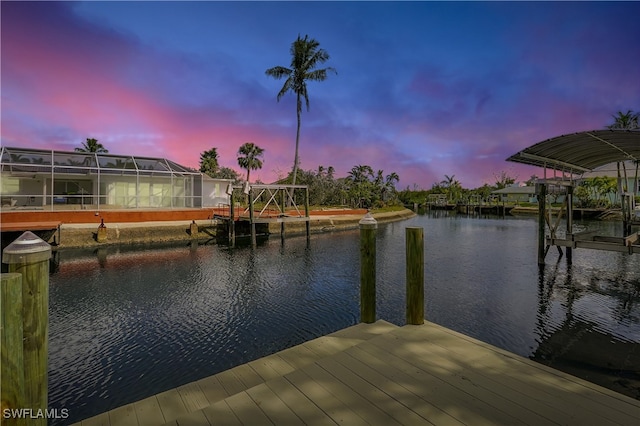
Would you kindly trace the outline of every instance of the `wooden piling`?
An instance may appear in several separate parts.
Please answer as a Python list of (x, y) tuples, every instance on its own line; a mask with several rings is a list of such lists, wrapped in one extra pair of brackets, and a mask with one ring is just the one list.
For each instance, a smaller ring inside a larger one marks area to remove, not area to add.
[(193, 238), (197, 238), (199, 231), (197, 223), (196, 223), (194, 219), (190, 225), (190, 237)]
[(107, 229), (104, 223), (104, 219), (101, 219), (101, 222), (97, 230), (97, 235), (96, 240), (98, 243), (105, 242), (107, 239)]
[[(567, 211), (566, 234), (566, 238), (570, 238), (573, 232), (573, 194), (574, 190), (573, 186), (567, 186)], [(566, 259), (568, 264), (572, 264), (572, 247), (565, 247)]]
[(544, 265), (544, 260), (546, 253), (546, 248), (545, 229), (546, 225), (545, 221), (546, 209), (546, 200), (547, 188), (545, 183), (536, 183), (536, 193), (538, 201), (538, 265)]
[(372, 323), (376, 321), (376, 244), (377, 222), (368, 212), (359, 223), (360, 233), (360, 301), (361, 322), (368, 323)]
[[(2, 410), (9, 409), (19, 409), (25, 407), (24, 394), (23, 330), (22, 279), (21, 273), (2, 273), (0, 289), (0, 317), (1, 321), (0, 344), (0, 376), (1, 380), (0, 393), (0, 406)], [(3, 424), (9, 426), (23, 425), (23, 421), (16, 418), (3, 418)]]
[(248, 192), (249, 204), (249, 211), (251, 235), (251, 243), (252, 247), (256, 247), (257, 246), (256, 237), (256, 225), (254, 221), (254, 209), (252, 189), (250, 188)]
[(230, 244), (233, 248), (235, 245), (235, 217), (234, 202), (233, 191), (232, 189), (230, 195), (229, 193), (230, 199), (230, 208), (229, 231), (229, 238)]
[(309, 195), (309, 191), (308, 187), (306, 188), (305, 189), (305, 204), (304, 209), (305, 207), (306, 226), (306, 231), (307, 241), (309, 241), (310, 237), (310, 214)]
[[(46, 410), (48, 401), (48, 338), (49, 320), (48, 316), (49, 302), (49, 260), (51, 256), (51, 246), (31, 232), (27, 231), (6, 247), (3, 254), (3, 262), (8, 264), (10, 273), (20, 273), (22, 277), (23, 354), (24, 376), (24, 408), (35, 410)], [(46, 426), (47, 422), (46, 418), (30, 419), (30, 425), (39, 426)]]
[(424, 251), (423, 228), (419, 227), (406, 227), (406, 324), (419, 325), (424, 324)]

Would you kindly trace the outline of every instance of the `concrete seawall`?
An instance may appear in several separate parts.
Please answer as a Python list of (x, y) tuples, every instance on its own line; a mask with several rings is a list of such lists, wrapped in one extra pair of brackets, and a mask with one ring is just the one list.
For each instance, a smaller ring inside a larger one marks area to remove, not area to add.
[[(214, 219), (194, 220), (198, 227), (198, 234), (191, 235), (191, 221), (163, 221), (128, 223), (107, 223), (106, 228), (106, 240), (102, 242), (97, 241), (98, 226), (94, 224), (61, 224), (59, 235), (42, 236), (49, 241), (56, 244), (55, 248), (87, 248), (118, 244), (152, 243), (157, 242), (182, 241), (205, 241), (216, 240), (219, 227), (218, 221)], [(355, 215), (335, 214), (335, 215), (310, 216), (310, 228), (312, 233), (318, 233), (352, 229), (356, 229), (363, 215)], [(407, 209), (395, 212), (374, 213), (373, 215), (380, 224), (403, 220), (415, 216), (413, 211)], [(305, 233), (305, 222), (294, 222), (285, 224), (285, 235), (293, 235)], [(273, 235), (280, 235), (280, 224), (269, 224), (269, 233)]]

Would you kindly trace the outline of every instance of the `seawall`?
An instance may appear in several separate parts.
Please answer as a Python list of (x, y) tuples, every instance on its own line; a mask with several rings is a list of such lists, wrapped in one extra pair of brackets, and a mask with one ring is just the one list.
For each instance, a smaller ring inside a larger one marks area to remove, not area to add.
[[(222, 224), (218, 219), (210, 219), (161, 221), (129, 222), (109, 223), (105, 220), (106, 230), (106, 238), (101, 242), (97, 241), (98, 223), (62, 223), (58, 232), (39, 233), (40, 237), (51, 243), (55, 249), (68, 248), (95, 248), (109, 245), (147, 243), (157, 243), (175, 241), (182, 241), (215, 242), (218, 238), (218, 234), (223, 228)], [(364, 215), (364, 211), (357, 214), (342, 214), (338, 212), (324, 212), (310, 216), (310, 229), (312, 233), (319, 233), (359, 228), (358, 224)], [(403, 220), (415, 216), (413, 211), (406, 209), (395, 212), (372, 213), (380, 224)], [(293, 235), (306, 233), (305, 222), (285, 223), (285, 235)], [(272, 235), (279, 235), (281, 229), (278, 223), (268, 225), (268, 232)], [(2, 235), (8, 239), (12, 240), (21, 234), (9, 235)], [(192, 235), (192, 225), (195, 221), (198, 230)]]

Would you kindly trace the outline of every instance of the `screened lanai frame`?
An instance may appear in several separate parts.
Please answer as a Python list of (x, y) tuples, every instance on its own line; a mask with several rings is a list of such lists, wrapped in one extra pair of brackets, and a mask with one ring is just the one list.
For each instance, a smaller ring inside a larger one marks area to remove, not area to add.
[(201, 207), (202, 174), (164, 158), (116, 155), (107, 153), (90, 153), (20, 148), (2, 147), (0, 161), (2, 176), (1, 194), (3, 207), (61, 210), (68, 209)]

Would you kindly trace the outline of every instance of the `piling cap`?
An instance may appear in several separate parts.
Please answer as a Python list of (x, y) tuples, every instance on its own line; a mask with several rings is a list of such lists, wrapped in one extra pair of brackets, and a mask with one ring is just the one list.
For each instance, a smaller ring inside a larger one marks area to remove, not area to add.
[(30, 263), (34, 263), (50, 259), (51, 255), (51, 246), (46, 242), (30, 231), (26, 231), (3, 250), (2, 262), (7, 264)]
[(361, 228), (367, 228), (372, 229), (370, 228), (376, 229), (377, 227), (377, 221), (373, 217), (370, 212), (367, 212), (363, 218), (359, 221), (359, 224)]

